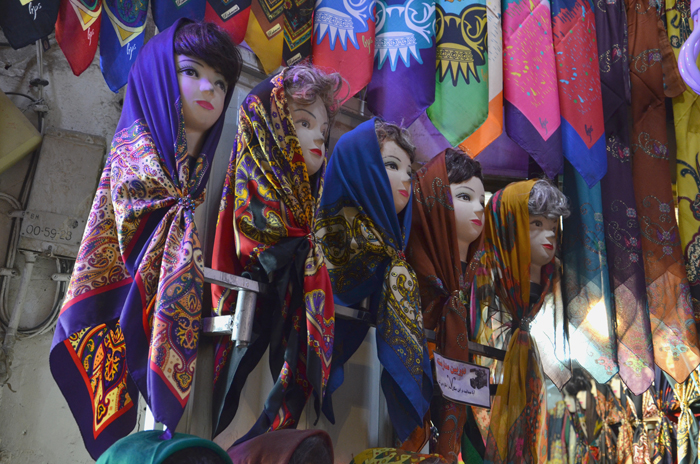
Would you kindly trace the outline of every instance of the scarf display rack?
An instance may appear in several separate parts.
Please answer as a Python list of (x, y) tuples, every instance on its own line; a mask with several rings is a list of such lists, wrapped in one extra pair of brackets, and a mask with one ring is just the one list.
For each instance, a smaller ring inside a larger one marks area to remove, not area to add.
[[(268, 288), (265, 284), (253, 280), (204, 267), (204, 282), (238, 291), (235, 314), (231, 316), (225, 316), (203, 317), (202, 328), (204, 334), (209, 336), (230, 335), (236, 346), (245, 346), (250, 343), (257, 299), (258, 294), (264, 293)], [(335, 305), (335, 314), (339, 317), (364, 323), (370, 326), (376, 325), (369, 312), (339, 305)], [(468, 344), (469, 351), (475, 355), (482, 356), (501, 361), (505, 359), (505, 351), (471, 341)], [(435, 331), (424, 329), (426, 337), (429, 341), (435, 341)]]

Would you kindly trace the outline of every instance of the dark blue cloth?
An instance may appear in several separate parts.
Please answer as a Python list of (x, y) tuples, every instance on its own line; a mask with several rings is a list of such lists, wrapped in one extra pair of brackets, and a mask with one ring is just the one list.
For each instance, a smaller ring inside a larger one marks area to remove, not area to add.
[(203, 19), (205, 14), (206, 0), (152, 0), (152, 10), (154, 21), (159, 31), (164, 30), (169, 27), (180, 18), (187, 18), (198, 21)]
[[(432, 376), (420, 309), (420, 298), (417, 294), (417, 279), (408, 292), (394, 291), (389, 283), (390, 273), (401, 270), (415, 280), (415, 274), (403, 257), (411, 222), (411, 201), (400, 214), (396, 213), (391, 188), (375, 131), (375, 120), (371, 119), (342, 136), (336, 145), (328, 165), (324, 190), (318, 215), (316, 233), (324, 250), (332, 282), (336, 304), (355, 307), (368, 297), (370, 301), (370, 310), (377, 323), (377, 343), (378, 357), (383, 367), (382, 384), (390, 416), (400, 440), (406, 439), (415, 428), (422, 425), (432, 397)], [(324, 413), (334, 423), (331, 395), (344, 381), (343, 366), (361, 344), (369, 327), (359, 322), (337, 319), (332, 367), (324, 402)], [(403, 308), (403, 321), (410, 321), (410, 325), (397, 323), (398, 308)]]

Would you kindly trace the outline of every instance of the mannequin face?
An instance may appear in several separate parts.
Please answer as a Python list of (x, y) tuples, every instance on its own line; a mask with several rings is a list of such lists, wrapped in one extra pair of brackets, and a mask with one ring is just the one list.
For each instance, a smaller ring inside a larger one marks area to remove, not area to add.
[(401, 212), (405, 208), (409, 201), (411, 186), (411, 163), (408, 154), (393, 141), (389, 140), (385, 140), (381, 149), (382, 156), (386, 171), (389, 179), (395, 207), (397, 214)]
[(550, 219), (544, 216), (530, 216), (530, 234), (531, 256), (531, 264), (540, 267), (544, 266), (553, 260), (556, 250), (556, 234), (559, 222), (558, 219)]
[(189, 145), (189, 138), (198, 134), (202, 135), (211, 128), (223, 112), (227, 86), (226, 82), (223, 76), (199, 58), (190, 57), (185, 55), (176, 55), (176, 64), (178, 80), (183, 108), (185, 131), (188, 138), (188, 148), (193, 149)]
[(311, 104), (301, 104), (296, 102), (290, 98), (288, 104), (297, 135), (301, 146), (303, 157), (307, 167), (307, 171), (310, 176), (318, 172), (322, 165), (325, 158), (325, 142), (329, 127), (329, 121), (326, 109), (322, 100), (318, 98)]
[(453, 201), (459, 247), (460, 257), (462, 261), (466, 260), (466, 254), (469, 246), (479, 235), (483, 229), (485, 194), (482, 181), (477, 177), (472, 177), (466, 181), (456, 184), (451, 184), (450, 188)]

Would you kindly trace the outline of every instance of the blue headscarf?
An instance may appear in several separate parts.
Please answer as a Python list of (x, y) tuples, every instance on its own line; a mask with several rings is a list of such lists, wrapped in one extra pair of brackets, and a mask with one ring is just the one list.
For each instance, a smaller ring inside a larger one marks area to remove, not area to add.
[[(404, 253), (411, 222), (411, 201), (400, 214), (396, 213), (390, 184), (375, 131), (375, 118), (341, 137), (328, 164), (325, 187), (318, 215), (316, 234), (322, 246), (333, 285), (335, 304), (357, 307), (366, 297), (370, 300), (369, 309), (377, 324), (377, 346), (379, 359), (383, 366), (382, 384), (391, 418), (400, 440), (405, 440), (416, 427), (421, 426), (432, 396), (432, 376), (425, 338), (416, 275), (405, 259)], [(324, 413), (334, 423), (331, 395), (343, 382), (343, 365), (360, 346), (369, 328), (366, 324), (337, 318), (332, 367), (324, 404)]]

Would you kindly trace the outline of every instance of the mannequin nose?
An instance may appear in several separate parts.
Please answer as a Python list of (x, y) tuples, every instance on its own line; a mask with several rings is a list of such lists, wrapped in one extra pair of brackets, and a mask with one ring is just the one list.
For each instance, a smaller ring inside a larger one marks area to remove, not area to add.
[(213, 94), (214, 88), (213, 84), (209, 81), (209, 79), (204, 78), (200, 80), (200, 91), (205, 92), (212, 92)]

